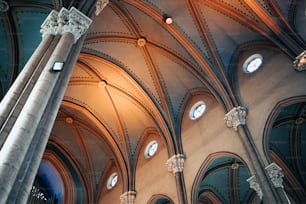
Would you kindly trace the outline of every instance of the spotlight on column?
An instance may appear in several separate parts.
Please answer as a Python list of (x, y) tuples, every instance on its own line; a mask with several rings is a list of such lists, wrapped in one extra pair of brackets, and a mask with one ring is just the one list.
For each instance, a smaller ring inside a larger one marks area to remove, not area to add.
[(51, 71), (57, 72), (62, 71), (64, 63), (65, 62), (56, 62), (58, 61), (54, 62), (53, 66), (51, 67)]

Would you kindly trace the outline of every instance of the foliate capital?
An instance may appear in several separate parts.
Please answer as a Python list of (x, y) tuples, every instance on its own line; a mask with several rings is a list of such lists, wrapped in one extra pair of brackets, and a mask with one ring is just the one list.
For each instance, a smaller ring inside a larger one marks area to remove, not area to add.
[(41, 27), (41, 31), (40, 32), (42, 33), (43, 37), (48, 34), (54, 34), (52, 35), (61, 34), (68, 32), (72, 33), (74, 37), (74, 42), (76, 42), (87, 30), (92, 22), (92, 20), (75, 8), (73, 7), (69, 10), (63, 7), (60, 11), (59, 13), (53, 10), (49, 15), (42, 25)]
[(265, 167), (266, 170), (273, 184), (276, 188), (283, 188), (283, 185), (282, 185), (284, 174), (282, 173), (282, 169), (275, 163), (274, 162)]
[(258, 182), (257, 181), (256, 176), (254, 175), (252, 176), (246, 180), (249, 184), (251, 189), (252, 189), (256, 192), (260, 199), (262, 199), (263, 195), (262, 189), (261, 188)]
[(178, 154), (171, 157), (171, 158), (167, 160), (166, 164), (168, 168), (168, 171), (173, 172), (174, 175), (177, 172), (182, 172), (184, 167), (184, 161), (185, 156), (182, 154)]
[(120, 196), (121, 204), (134, 204), (134, 201), (136, 196), (136, 192), (134, 191), (128, 191), (126, 192)]
[(97, 0), (96, 5), (95, 15), (98, 16), (101, 12), (107, 5), (109, 2), (109, 0)]
[(45, 20), (41, 26), (40, 32), (42, 35), (42, 37), (44, 37), (49, 34), (54, 35), (56, 35), (58, 32), (58, 12), (54, 10), (52, 10)]
[(226, 114), (225, 115), (224, 120), (228, 127), (233, 127), (237, 132), (237, 127), (240, 125), (244, 125), (246, 122), (247, 109), (245, 107), (237, 106), (239, 107), (235, 107), (230, 111)]
[(293, 61), (294, 68), (298, 71), (305, 71), (306, 69), (306, 50), (304, 51), (296, 57), (294, 63)]

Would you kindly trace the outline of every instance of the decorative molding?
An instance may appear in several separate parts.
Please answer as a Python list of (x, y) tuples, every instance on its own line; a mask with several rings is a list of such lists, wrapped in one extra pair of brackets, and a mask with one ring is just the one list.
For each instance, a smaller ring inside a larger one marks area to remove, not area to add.
[(284, 174), (282, 173), (282, 169), (275, 163), (274, 162), (265, 167), (266, 170), (273, 184), (276, 188), (283, 188), (283, 185), (282, 185)]
[(300, 71), (305, 71), (306, 69), (306, 50), (304, 51), (296, 57), (294, 62), (293, 63), (295, 70)]
[(0, 0), (0, 12), (7, 12), (9, 10), (9, 6), (7, 2), (3, 0)]
[(178, 154), (171, 157), (171, 158), (167, 160), (166, 164), (168, 168), (168, 171), (173, 172), (174, 175), (177, 172), (182, 172), (184, 167), (184, 160), (185, 156), (182, 154)]
[(97, 0), (96, 5), (95, 15), (98, 16), (101, 12), (107, 5), (109, 2), (109, 0)]
[(256, 176), (254, 175), (252, 176), (246, 180), (249, 184), (251, 189), (253, 189), (257, 194), (260, 199), (262, 199), (263, 195), (263, 193), (259, 184), (257, 181)]
[(233, 127), (237, 132), (237, 127), (240, 125), (244, 125), (246, 122), (247, 109), (245, 107), (239, 106), (237, 107), (235, 107), (230, 111), (226, 114), (225, 115), (224, 120), (228, 127)]
[(126, 192), (120, 196), (121, 204), (134, 204), (134, 201), (136, 196), (136, 192), (134, 191), (128, 191)]
[(139, 38), (137, 41), (137, 45), (141, 47), (145, 46), (146, 44), (146, 39), (144, 38)]
[(39, 31), (41, 32), (43, 37), (47, 35), (48, 34), (56, 35), (57, 34), (62, 34), (68, 32), (73, 34), (74, 36), (74, 42), (76, 42), (87, 30), (92, 22), (92, 20), (85, 15), (74, 7), (73, 7), (69, 10), (63, 7), (60, 11), (59, 13), (53, 10), (51, 12), (41, 26), (41, 30)]
[(54, 35), (56, 35), (58, 32), (58, 12), (54, 10), (53, 9), (42, 24), (41, 27), (40, 32), (42, 35), (42, 37), (44, 37), (49, 34)]

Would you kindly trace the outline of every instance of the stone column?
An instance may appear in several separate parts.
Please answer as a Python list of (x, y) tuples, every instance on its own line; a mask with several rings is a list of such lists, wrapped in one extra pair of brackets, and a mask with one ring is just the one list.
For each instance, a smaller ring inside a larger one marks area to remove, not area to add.
[(252, 176), (245, 181), (249, 182), (250, 188), (254, 190), (257, 194), (260, 199), (262, 200), (263, 195), (262, 190), (258, 182), (257, 181), (256, 176), (254, 175)]
[(0, 148), (6, 139), (7, 135), (18, 116), (27, 98), (39, 76), (48, 59), (53, 51), (57, 42), (54, 37), (57, 33), (52, 26), (56, 27), (57, 21), (57, 17), (58, 13), (56, 11), (52, 11), (49, 15), (45, 21), (42, 26), (41, 32), (43, 33), (43, 38), (39, 45), (28, 61), (23, 69), (1, 102), (0, 107)]
[(136, 197), (136, 192), (134, 191), (128, 191), (126, 192), (120, 196), (120, 198), (121, 204), (134, 204), (134, 201)]
[[(5, 184), (0, 187), (0, 203), (6, 203), (15, 183), (18, 182), (16, 179), (23, 164), (25, 156), (29, 150), (30, 146), (33, 141), (33, 137), (41, 119), (45, 112), (47, 105), (50, 100), (56, 84), (62, 72), (54, 72), (50, 71), (55, 62), (59, 61), (65, 63), (73, 45), (86, 31), (91, 23), (90, 19), (73, 7), (69, 11), (63, 7), (59, 13), (57, 21), (58, 23), (57, 32), (62, 35), (59, 42), (31, 92), (12, 129), (0, 152), (0, 183)], [(31, 186), (27, 186), (28, 190), (24, 190), (30, 193)], [(57, 103), (61, 102), (62, 98), (57, 98)], [(43, 155), (43, 151), (39, 152), (35, 152), (39, 155)], [(46, 135), (47, 140), (50, 134), (49, 131)], [(36, 173), (38, 168), (31, 170)], [(55, 118), (49, 122), (53, 123)], [(58, 109), (52, 111), (58, 112)]]
[(283, 175), (282, 170), (276, 163), (272, 162), (272, 163), (265, 167), (266, 171), (269, 176), (270, 179), (277, 191), (279, 195), (280, 195), (283, 202), (284, 203), (291, 203), (284, 189), (284, 186), (282, 185), (283, 181), (284, 173)]
[(175, 177), (176, 184), (178, 196), (179, 203), (182, 204), (186, 204), (187, 202), (187, 197), (186, 193), (184, 177), (183, 173), (185, 157), (183, 154), (178, 154), (173, 156), (167, 160), (166, 164), (168, 168), (168, 171), (172, 172)]
[[(259, 194), (262, 198), (264, 203), (282, 203), (280, 198), (271, 183), (268, 176), (265, 171), (263, 162), (259, 155), (257, 148), (248, 130), (246, 125), (246, 121), (247, 109), (244, 107), (239, 106), (235, 107), (225, 115), (224, 120), (228, 127), (232, 127), (238, 133), (251, 161), (252, 161), (253, 168), (256, 174), (256, 182), (260, 187), (262, 192)], [(254, 179), (250, 179), (253, 183), (254, 188)]]

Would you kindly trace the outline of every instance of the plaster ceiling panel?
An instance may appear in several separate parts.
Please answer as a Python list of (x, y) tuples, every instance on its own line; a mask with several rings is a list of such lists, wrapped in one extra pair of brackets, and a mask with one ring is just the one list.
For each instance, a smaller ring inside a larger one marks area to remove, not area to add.
[(222, 201), (224, 203), (231, 203), (230, 197), (229, 178), (229, 169), (227, 168), (221, 168), (215, 171), (214, 171), (206, 176), (202, 182), (201, 186), (201, 190), (210, 190), (214, 192)]
[(79, 143), (80, 139), (76, 128), (72, 124), (68, 124), (64, 121), (60, 120), (57, 120), (54, 125), (52, 130), (51, 137), (53, 137), (58, 143), (73, 159), (77, 161), (84, 167), (86, 166), (86, 158), (82, 149), (82, 145)]
[(291, 127), (292, 127), (290, 123), (288, 123), (277, 127), (275, 127), (272, 129), (269, 141), (270, 148), (277, 153), (279, 157), (280, 157), (288, 164), (292, 166), (292, 159), (288, 159), (288, 158), (292, 158), (291, 155), (290, 140), (291, 142), (290, 137)]
[(103, 10), (98, 16), (94, 16), (92, 24), (88, 32), (87, 37), (88, 38), (100, 36), (128, 36), (133, 37), (133, 35), (131, 31), (122, 16), (120, 16), (120, 15), (116, 9), (111, 6), (106, 6)]
[(173, 1), (156, 0), (158, 1), (153, 0), (155, 1), (150, 1), (149, 4), (153, 5), (157, 8), (154, 10), (159, 10), (168, 15), (171, 16), (174, 22), (174, 26), (178, 28), (182, 34), (183, 35), (191, 42), (192, 42), (193, 46), (197, 48), (200, 52), (206, 56), (208, 56), (208, 53), (207, 48), (205, 44), (202, 40), (203, 39), (196, 26), (196, 22), (193, 18), (191, 14), (191, 9), (186, 2), (187, 1)]
[(19, 72), (20, 72), (24, 65), (30, 57), (35, 49), (37, 47), (41, 40), (40, 27), (43, 22), (48, 15), (50, 11), (49, 9), (33, 8), (24, 8), (18, 7), (14, 9), (17, 32), (17, 36), (20, 44), (19, 45), (20, 59), (19, 68)]
[(64, 100), (78, 105), (85, 108), (89, 112), (106, 128), (108, 132), (110, 132), (116, 141), (120, 143), (122, 139), (120, 136), (120, 132), (118, 128), (118, 120), (116, 111), (113, 106), (113, 102), (109, 95), (107, 89), (98, 87), (98, 83), (91, 83), (87, 84), (81, 83), (76, 84), (71, 82), (68, 86), (64, 99)]
[[(158, 23), (153, 17), (143, 11), (142, 11), (135, 7), (125, 3), (125, 6), (128, 10), (131, 16), (135, 23), (135, 25), (139, 32), (141, 36), (145, 37), (148, 41), (162, 47), (167, 50), (170, 50), (170, 52), (174, 53), (195, 66), (196, 68), (197, 64), (193, 59), (187, 50), (180, 43), (178, 39), (174, 37), (167, 27), (174, 26), (175, 30), (175, 24), (171, 25), (167, 25), (164, 21), (162, 24)], [(185, 39), (184, 35), (181, 30), (176, 30), (181, 39)], [(160, 13), (162, 19), (162, 12), (161, 14)]]
[(104, 146), (106, 145), (102, 143), (101, 139), (98, 139), (99, 135), (96, 135), (87, 129), (83, 127), (79, 126), (78, 129), (86, 147), (86, 152), (88, 156), (88, 165), (90, 170), (91, 171), (86, 174), (91, 174), (92, 178), (93, 185), (94, 187), (98, 185), (102, 179), (102, 176), (105, 170), (109, 160), (111, 159), (110, 152), (107, 150), (110, 150)]
[[(137, 47), (135, 42), (130, 42), (126, 43), (122, 42), (115, 42), (109, 41), (107, 42), (91, 44), (87, 44), (86, 47), (90, 49), (94, 49), (101, 53), (111, 57), (111, 61), (119, 62), (122, 67), (134, 78), (146, 89), (146, 92), (150, 93), (151, 97), (154, 97), (156, 101), (160, 103), (160, 99), (158, 94), (147, 63), (143, 55), (141, 48)], [(111, 77), (113, 82), (120, 82), (124, 83), (126, 81), (115, 80), (115, 76), (118, 77), (122, 76), (122, 72), (115, 75), (112, 74), (113, 70), (107, 69), (109, 70), (98, 69), (99, 66), (93, 66), (104, 76)], [(128, 84), (123, 86), (127, 89)]]
[(293, 8), (294, 5), (293, 0), (289, 0), (285, 1), (281, 0), (275, 0), (275, 4), (274, 5), (278, 7), (282, 13), (282, 14), (286, 19), (286, 20), (290, 22), (290, 14), (291, 16), (290, 12)]
[[(245, 5), (244, 1), (238, 0), (217, 0), (215, 1), (220, 2), (221, 5), (224, 5), (228, 7), (237, 11), (237, 13), (241, 14), (245, 17), (251, 19), (255, 21), (258, 21), (257, 17), (254, 15), (250, 8), (249, 8)], [(206, 2), (209, 2), (209, 0), (206, 0)], [(253, 0), (255, 1), (257, 0)], [(200, 0), (199, 2), (201, 2)]]
[[(205, 89), (204, 85), (185, 67), (174, 60), (160, 53), (154, 49), (150, 49), (150, 53), (152, 53), (152, 58), (154, 58), (155, 64), (155, 68), (159, 71), (156, 71), (162, 75), (159, 77), (160, 83), (163, 87), (166, 92), (166, 98), (170, 99), (171, 108), (176, 118), (184, 105), (185, 98), (192, 90), (199, 89)], [(190, 66), (189, 69), (193, 69)]]
[(88, 65), (83, 64), (79, 62), (78, 64), (77, 62), (74, 68), (73, 72), (70, 79), (72, 81), (78, 81), (76, 80), (84, 81), (88, 81), (99, 82), (100, 80), (98, 76), (92, 71), (94, 70), (89, 70), (91, 69), (86, 66)]
[(249, 184), (247, 181), (247, 179), (251, 176), (248, 171), (248, 169), (244, 166), (239, 166), (238, 170), (237, 168), (238, 174), (238, 178), (239, 178), (237, 182), (238, 182), (237, 185), (239, 189), (238, 192), (239, 199), (239, 203), (247, 203), (248, 199), (249, 201), (250, 196), (253, 192), (253, 189), (251, 189)]
[(203, 19), (202, 20), (205, 25), (206, 23), (208, 27), (207, 31), (212, 39), (211, 41), (215, 47), (215, 51), (221, 59), (226, 72), (229, 71), (231, 57), (238, 46), (248, 42), (257, 41), (260, 39), (265, 39), (260, 36), (245, 26), (215, 10), (209, 7), (203, 5), (200, 7)]
[[(147, 95), (139, 84), (137, 84), (135, 80), (127, 73), (116, 65), (101, 59), (94, 56), (82, 54), (81, 55), (79, 59), (86, 64), (90, 68), (92, 72), (95, 72), (99, 78), (106, 81), (108, 85), (110, 85), (119, 89), (134, 97), (136, 99), (144, 104), (149, 105), (151, 102), (150, 98)], [(86, 68), (88, 70), (85, 72), (90, 72), (89, 68)], [(85, 67), (82, 67), (82, 69), (85, 69)], [(148, 109), (151, 106), (147, 106)]]
[(118, 114), (120, 118), (120, 122), (128, 144), (128, 148), (131, 154), (133, 155), (138, 144), (139, 140), (144, 133), (147, 128), (152, 128), (157, 129), (156, 125), (153, 120), (153, 118), (147, 111), (144, 106), (138, 103), (133, 99), (118, 89), (110, 88), (110, 95), (114, 102), (114, 105), (118, 111)]

